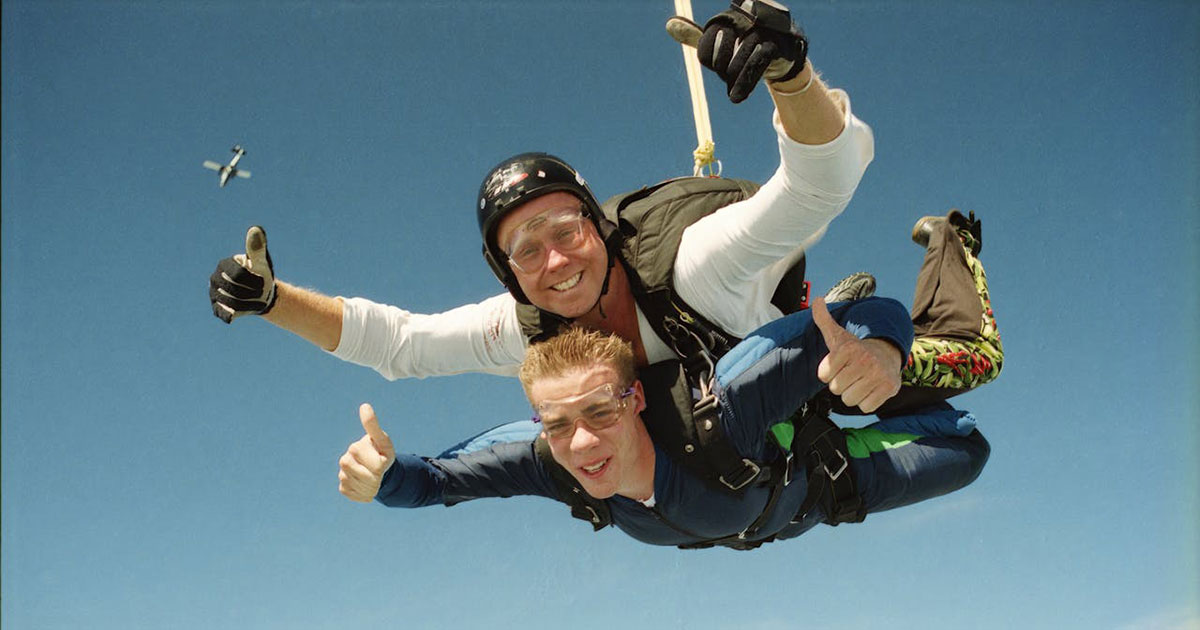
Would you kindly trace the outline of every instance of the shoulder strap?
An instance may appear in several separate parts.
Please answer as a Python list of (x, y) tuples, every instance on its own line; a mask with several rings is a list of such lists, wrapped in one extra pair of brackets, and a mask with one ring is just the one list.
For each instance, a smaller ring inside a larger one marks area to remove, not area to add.
[(666, 341), (683, 361), (688, 372), (698, 374), (716, 357), (721, 356), (740, 340), (714, 325), (679, 297), (673, 287), (674, 265), (684, 230), (698, 220), (728, 205), (752, 196), (759, 186), (751, 181), (724, 178), (684, 177), (665, 181), (651, 187), (616, 197), (605, 202), (602, 207), (607, 218), (617, 224), (623, 238), (619, 259), (626, 269), (635, 298), (655, 332)]
[[(639, 373), (648, 406), (642, 416), (652, 440), (675, 462), (706, 482), (712, 489), (730, 494), (739, 494), (753, 481), (760, 481), (769, 476), (770, 466), (742, 457), (729, 441), (719, 422), (717, 401), (713, 394), (702, 395), (699, 401), (694, 400), (692, 383), (680, 361), (665, 361), (642, 368)], [(702, 391), (708, 389), (705, 383)]]
[(611, 524), (611, 513), (606, 503), (589, 495), (566, 469), (556, 462), (545, 439), (538, 437), (535, 443), (535, 452), (550, 476), (555, 488), (559, 500), (570, 507), (572, 516), (591, 523), (595, 532)]

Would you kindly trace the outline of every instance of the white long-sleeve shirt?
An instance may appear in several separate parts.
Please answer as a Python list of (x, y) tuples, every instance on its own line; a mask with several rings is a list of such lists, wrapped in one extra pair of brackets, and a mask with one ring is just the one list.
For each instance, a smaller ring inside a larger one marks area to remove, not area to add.
[[(803, 145), (788, 138), (775, 114), (773, 121), (779, 143), (780, 167), (753, 197), (722, 208), (685, 229), (674, 266), (675, 289), (680, 297), (696, 311), (726, 331), (740, 337), (783, 314), (770, 301), (785, 271), (822, 237), (829, 223), (846, 207), (873, 156), (873, 136), (870, 128), (852, 114), (848, 95), (840, 89), (830, 92), (844, 110), (844, 128), (837, 138), (823, 145)], [(358, 298), (343, 298), (342, 340), (332, 354), (344, 360), (369, 367), (389, 379), (481, 372), (514, 376), (528, 346), (516, 314), (516, 300), (507, 293), (437, 314), (420, 314)], [(640, 332), (650, 363), (671, 358), (675, 355), (654, 332), (639, 307), (637, 311)]]

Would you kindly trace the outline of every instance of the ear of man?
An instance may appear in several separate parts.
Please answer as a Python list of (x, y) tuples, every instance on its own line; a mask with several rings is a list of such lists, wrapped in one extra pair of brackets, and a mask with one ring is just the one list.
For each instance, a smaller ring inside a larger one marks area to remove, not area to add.
[(632, 384), (634, 391), (635, 406), (634, 407), (634, 414), (641, 414), (647, 407), (643, 386), (640, 380), (635, 379)]

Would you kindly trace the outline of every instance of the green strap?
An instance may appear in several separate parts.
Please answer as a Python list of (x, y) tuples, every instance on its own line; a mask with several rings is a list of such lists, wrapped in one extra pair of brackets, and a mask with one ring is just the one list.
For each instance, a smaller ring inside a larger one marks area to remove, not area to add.
[(790, 452), (795, 433), (794, 424), (789, 420), (787, 421), (778, 423), (770, 427), (769, 431), (780, 447), (785, 453)]
[(900, 448), (917, 440), (924, 436), (914, 434), (902, 433), (887, 433), (877, 429), (865, 428), (848, 428), (842, 430), (846, 436), (848, 453), (851, 457), (860, 459), (869, 457), (871, 453), (882, 452), (889, 449)]

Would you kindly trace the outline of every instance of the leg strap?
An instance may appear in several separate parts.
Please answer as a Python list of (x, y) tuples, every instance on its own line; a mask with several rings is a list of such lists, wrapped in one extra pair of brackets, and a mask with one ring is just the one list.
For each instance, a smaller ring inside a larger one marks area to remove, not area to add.
[(818, 396), (805, 405), (793, 444), (793, 452), (805, 461), (808, 484), (807, 494), (794, 520), (800, 520), (819, 504), (823, 508), (826, 523), (832, 525), (847, 522), (862, 522), (865, 517), (865, 508), (857, 487), (847, 450), (845, 435), (829, 417), (829, 400), (827, 396)]

